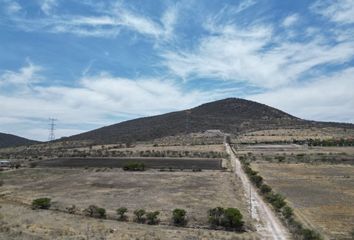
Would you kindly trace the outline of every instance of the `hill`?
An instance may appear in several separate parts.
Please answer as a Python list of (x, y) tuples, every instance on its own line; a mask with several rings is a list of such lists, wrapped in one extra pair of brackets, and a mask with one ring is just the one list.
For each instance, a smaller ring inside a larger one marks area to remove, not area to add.
[(329, 127), (354, 128), (354, 124), (316, 122), (304, 120), (293, 116), (279, 110), (263, 104), (247, 100), (235, 98), (229, 98), (223, 100), (207, 103), (191, 109), (169, 113), (157, 116), (147, 117), (126, 121), (62, 139), (66, 141), (81, 140), (88, 140), (97, 143), (110, 143), (132, 141), (147, 141), (159, 138), (184, 134), (200, 132), (212, 129), (217, 129), (226, 133), (237, 134), (251, 131), (284, 128), (323, 127)]
[(34, 144), (39, 142), (31, 140), (25, 138), (10, 134), (0, 133), (0, 148), (13, 147), (25, 145), (29, 145)]

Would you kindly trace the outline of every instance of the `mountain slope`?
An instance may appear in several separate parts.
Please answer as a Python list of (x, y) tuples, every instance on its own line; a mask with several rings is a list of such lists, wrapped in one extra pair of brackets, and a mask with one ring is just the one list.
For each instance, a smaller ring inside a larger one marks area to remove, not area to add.
[(131, 141), (146, 141), (163, 137), (187, 133), (200, 132), (211, 129), (218, 129), (227, 133), (240, 133), (250, 131), (280, 128), (309, 127), (313, 126), (320, 127), (332, 126), (354, 128), (352, 124), (326, 123), (302, 120), (286, 113), (266, 105), (255, 102), (242, 99), (232, 98), (226, 99), (204, 104), (194, 108), (187, 110), (169, 113), (161, 115), (136, 119), (108, 126), (77, 135), (62, 139), (63, 140), (89, 140), (98, 143), (109, 143)]
[(21, 137), (14, 135), (2, 133), (0, 133), (0, 148), (10, 147), (14, 147), (24, 145), (29, 145), (33, 144), (38, 143), (38, 142)]

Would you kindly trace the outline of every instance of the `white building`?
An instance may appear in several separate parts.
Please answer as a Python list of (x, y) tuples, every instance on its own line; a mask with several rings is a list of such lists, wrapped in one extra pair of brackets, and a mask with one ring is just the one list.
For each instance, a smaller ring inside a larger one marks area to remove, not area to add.
[(0, 167), (10, 167), (10, 161), (6, 160), (0, 160)]

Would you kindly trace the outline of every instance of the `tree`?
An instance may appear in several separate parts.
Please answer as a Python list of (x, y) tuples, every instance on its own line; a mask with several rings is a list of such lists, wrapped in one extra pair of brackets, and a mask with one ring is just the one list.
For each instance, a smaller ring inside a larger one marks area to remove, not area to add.
[(266, 195), (266, 199), (271, 203), (274, 208), (278, 211), (283, 207), (286, 205), (285, 198), (281, 195), (277, 193), (270, 192)]
[(182, 226), (186, 225), (187, 222), (186, 217), (186, 211), (183, 209), (174, 209), (173, 212), (172, 220), (173, 220), (174, 225), (178, 226)]
[(105, 218), (106, 216), (106, 210), (103, 208), (98, 207), (94, 205), (90, 205), (87, 209), (84, 210), (86, 216), (88, 216), (98, 218)]
[(159, 222), (158, 215), (161, 213), (158, 211), (153, 211), (155, 212), (150, 212), (146, 213), (147, 223), (151, 225), (157, 224)]
[(221, 224), (221, 219), (224, 213), (224, 208), (220, 207), (215, 207), (217, 208), (210, 209), (208, 212), (209, 216), (208, 219), (210, 224), (214, 226), (220, 226)]
[(319, 233), (316, 232), (310, 229), (303, 229), (302, 231), (302, 235), (304, 240), (321, 240), (322, 238)]
[(266, 184), (262, 184), (260, 188), (262, 194), (266, 194), (270, 192), (271, 192), (272, 188), (268, 185)]
[(51, 199), (49, 198), (39, 198), (32, 201), (32, 209), (49, 209), (51, 205)]
[(224, 212), (223, 217), (221, 221), (221, 225), (227, 228), (232, 228), (239, 229), (243, 226), (244, 222), (242, 220), (243, 217), (239, 210), (235, 208), (227, 208)]
[(282, 210), (282, 215), (287, 219), (288, 219), (292, 218), (293, 214), (293, 210), (292, 208), (288, 206), (284, 206)]
[(239, 210), (235, 208), (229, 208), (225, 209), (221, 207), (217, 207), (212, 209), (211, 208), (208, 212), (209, 216), (209, 223), (213, 226), (221, 226), (226, 228), (230, 228), (240, 230), (242, 227), (244, 223), (242, 220), (243, 217)]
[(125, 214), (128, 210), (126, 209), (128, 208), (123, 207), (119, 208), (116, 210), (116, 211), (118, 215), (119, 215), (118, 220), (123, 221), (125, 221), (127, 217)]
[(135, 217), (135, 221), (141, 223), (145, 222), (145, 218), (143, 216), (145, 215), (146, 211), (143, 209), (137, 209), (139, 210), (135, 210), (134, 213)]

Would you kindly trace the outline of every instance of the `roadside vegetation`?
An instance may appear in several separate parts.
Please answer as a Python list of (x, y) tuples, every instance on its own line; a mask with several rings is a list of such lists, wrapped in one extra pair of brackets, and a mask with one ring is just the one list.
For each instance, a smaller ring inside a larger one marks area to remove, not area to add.
[(287, 203), (285, 197), (278, 193), (274, 192), (270, 186), (264, 183), (263, 179), (258, 172), (253, 170), (250, 165), (250, 163), (253, 159), (252, 153), (247, 155), (241, 156), (239, 158), (242, 164), (242, 167), (252, 183), (259, 189), (259, 192), (268, 203), (270, 203), (277, 214), (286, 225), (293, 236), (297, 240), (319, 240), (323, 239), (321, 235), (317, 232), (311, 229), (305, 227), (296, 217), (293, 210)]

